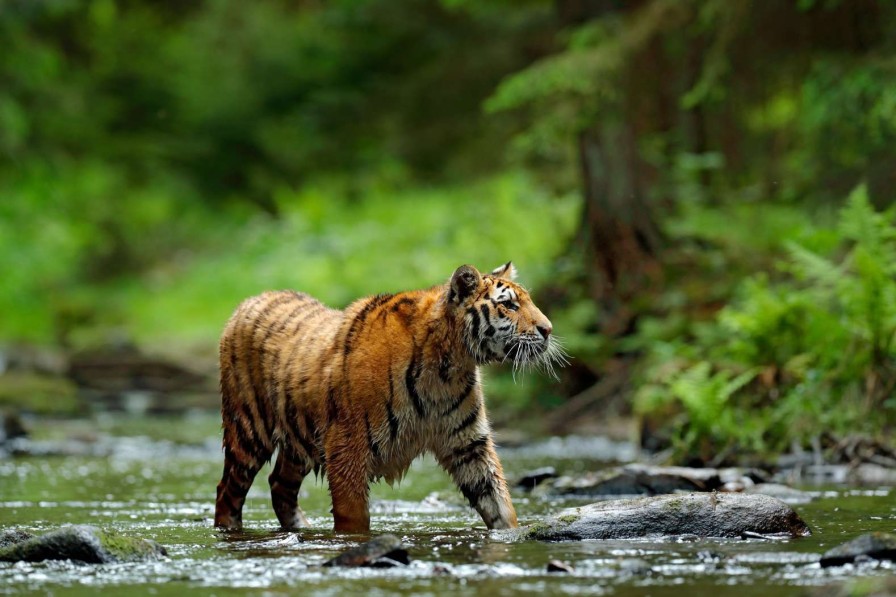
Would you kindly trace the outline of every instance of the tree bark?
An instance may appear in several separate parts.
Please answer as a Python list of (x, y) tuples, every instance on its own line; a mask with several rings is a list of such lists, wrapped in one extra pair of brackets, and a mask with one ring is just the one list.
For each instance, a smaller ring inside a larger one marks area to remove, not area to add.
[(586, 269), (590, 294), (600, 308), (599, 331), (610, 336), (619, 336), (631, 331), (635, 312), (630, 302), (637, 295), (654, 286), (662, 275), (658, 255), (660, 237), (642, 186), (642, 165), (635, 143), (635, 134), (631, 124), (619, 123), (606, 125), (580, 133), (578, 143), (580, 166), (583, 183), (584, 204), (582, 228), (585, 247)]

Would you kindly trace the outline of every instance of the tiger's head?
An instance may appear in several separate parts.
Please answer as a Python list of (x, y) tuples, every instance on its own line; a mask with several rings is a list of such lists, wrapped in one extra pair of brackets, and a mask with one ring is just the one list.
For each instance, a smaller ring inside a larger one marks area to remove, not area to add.
[(552, 332), (552, 323), (535, 305), (526, 289), (515, 283), (516, 268), (509, 262), (484, 275), (473, 266), (465, 265), (458, 268), (451, 277), (448, 289), (448, 302), (456, 307), (463, 320), (463, 338), (471, 354), (479, 364), (510, 361), (515, 371), (531, 367), (539, 368), (556, 377), (554, 366), (567, 364), (566, 354)]

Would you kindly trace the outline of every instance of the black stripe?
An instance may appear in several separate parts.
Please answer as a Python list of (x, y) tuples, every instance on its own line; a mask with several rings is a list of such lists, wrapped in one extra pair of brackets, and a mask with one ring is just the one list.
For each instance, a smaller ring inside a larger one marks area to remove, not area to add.
[(247, 489), (252, 483), (257, 472), (256, 468), (248, 466), (236, 460), (228, 462), (229, 467), (230, 479), (239, 487)]
[(327, 420), (329, 424), (331, 424), (338, 419), (339, 410), (337, 405), (335, 393), (336, 391), (335, 386), (330, 385), (327, 394)]
[(305, 452), (309, 459), (314, 460), (316, 451), (315, 445), (310, 441), (304, 435), (301, 431), (297, 431), (294, 435), (296, 439), (299, 443), (301, 447)]
[(386, 404), (387, 418), (390, 430), (390, 438), (393, 443), (396, 439), (398, 433), (399, 422), (393, 410), (391, 396), (389, 402)]
[(478, 339), (479, 335), (479, 324), (480, 326), (479, 318), (479, 314), (475, 308), (471, 307), (467, 309), (467, 313), (471, 316), (472, 333), (472, 337)]
[(400, 309), (402, 305), (411, 305), (416, 306), (417, 300), (413, 298), (407, 297), (402, 297), (394, 303), (391, 307), (391, 312), (396, 312)]
[(306, 305), (315, 308), (310, 309), (303, 314), (302, 317), (298, 317), (294, 322), (290, 335), (293, 336), (298, 333), (301, 326), (315, 315), (327, 309), (324, 305), (316, 301), (306, 303)]
[(489, 308), (487, 303), (482, 303), (480, 306), (480, 311), (483, 317), (483, 322), (487, 325), (490, 323), (491, 317)]
[[(305, 330), (299, 337), (299, 332), (303, 324), (314, 316), (319, 314), (327, 308), (316, 301), (312, 303), (307, 303), (314, 307), (305, 312), (302, 316), (297, 318), (290, 333), (290, 337), (291, 346), (289, 350), (286, 362), (287, 364), (293, 362), (299, 350), (303, 345), (302, 340), (309, 330)], [(292, 387), (293, 378), (298, 369), (294, 367), (288, 367), (284, 383), (285, 387)], [(325, 318), (317, 322), (328, 321)], [(283, 362), (281, 357), (281, 367)]]
[(386, 404), (387, 418), (390, 430), (390, 438), (393, 443), (395, 441), (398, 433), (399, 422), (395, 415), (393, 408), (394, 400), (394, 382), (391, 364), (388, 368), (388, 376), (389, 396)]
[(379, 458), (379, 448), (376, 441), (374, 439), (372, 434), (371, 427), (369, 419), (369, 414), (365, 412), (365, 424), (366, 428), (367, 440), (369, 448), (374, 457)]
[(274, 425), (279, 414), (278, 404), (280, 392), (281, 383), (275, 371), (275, 373), (269, 376), (268, 383), (268, 399), (274, 411), (274, 414), (269, 421), (272, 427)]
[[(276, 352), (276, 361), (268, 375), (262, 375), (261, 383), (266, 389), (267, 403), (262, 396), (258, 401), (263, 403), (260, 407), (264, 411), (262, 415), (268, 437), (272, 433), (278, 410), (277, 406), (281, 395), (280, 390), (281, 385), (276, 373), (282, 364), (283, 350)], [(278, 326), (269, 326), (262, 341), (259, 361), (259, 365), (263, 372), (264, 355), (267, 351), (267, 345), (273, 335), (283, 333), (292, 318), (296, 316), (310, 304), (306, 302), (300, 302), (284, 317)], [(292, 291), (286, 298), (295, 300), (299, 298), (297, 291)], [(283, 301), (278, 304), (284, 304), (288, 301)]]
[(418, 377), (420, 373), (418, 360), (419, 358), (419, 349), (415, 349), (414, 353), (406, 371), (405, 378), (405, 383), (406, 389), (418, 416), (422, 418), (425, 414), (425, 409), (417, 390), (416, 383)]
[(316, 427), (315, 423), (310, 413), (306, 410), (304, 413), (304, 419), (306, 432), (317, 444), (318, 435), (318, 431)]
[(233, 414), (231, 417), (233, 432), (238, 445), (240, 449), (247, 458), (259, 459), (259, 442), (250, 420), (245, 414), (245, 410), (241, 409), (240, 413)]
[(475, 373), (468, 374), (467, 383), (461, 393), (449, 406), (447, 410), (442, 413), (443, 417), (449, 415), (456, 411), (467, 399), (476, 385), (476, 378)]
[(290, 493), (294, 492), (300, 489), (303, 481), (297, 481), (288, 479), (284, 477), (276, 476), (274, 479), (274, 483), (279, 486), (286, 490)]
[(450, 356), (446, 355), (441, 359), (439, 366), (438, 373), (439, 378), (443, 382), (447, 384), (450, 380), (449, 374), (452, 363)]
[(354, 340), (368, 316), (373, 310), (390, 300), (395, 295), (389, 294), (378, 294), (369, 300), (354, 318), (345, 337), (343, 348), (344, 355), (346, 355), (351, 351)]
[(468, 500), (471, 506), (475, 508), (479, 504), (483, 497), (493, 495), (495, 491), (494, 483), (491, 477), (485, 477), (473, 483), (459, 483), (458, 487), (462, 493)]
[(249, 389), (258, 414), (258, 419), (253, 421), (256, 427), (265, 431), (266, 435), (270, 436), (271, 418), (266, 399), (264, 365), (264, 359), (267, 348), (267, 342), (272, 329), (268, 326), (264, 327), (264, 333), (261, 337), (261, 342), (257, 342), (258, 336), (263, 327), (262, 322), (267, 320), (272, 310), (289, 300), (289, 296), (278, 295), (275, 299), (264, 305), (263, 310), (256, 314), (250, 337), (250, 349), (252, 353), (246, 360), (246, 364)]
[(463, 431), (475, 423), (479, 418), (481, 408), (476, 408), (451, 431), (451, 435), (456, 435)]
[(283, 319), (277, 330), (278, 333), (282, 333), (293, 320), (296, 317), (303, 311), (314, 305), (313, 303), (306, 301), (297, 304)]
[(461, 467), (469, 464), (483, 457), (485, 449), (488, 443), (488, 436), (481, 436), (455, 451), (454, 451), (450, 467), (452, 471), (456, 471)]
[(250, 333), (243, 336), (248, 336), (248, 345), (246, 358), (234, 359), (237, 355), (234, 351), (232, 360), (235, 364), (234, 377), (240, 397), (238, 404), (239, 412), (243, 414), (247, 424), (247, 434), (255, 435), (255, 441), (260, 441), (257, 430), (261, 425), (261, 411), (258, 411), (258, 418), (252, 414), (251, 406), (253, 402), (257, 411), (259, 399), (255, 389), (253, 360), (257, 351), (254, 344), (256, 333), (260, 327), (260, 323), (257, 318), (253, 324)]
[(299, 426), (299, 416), (295, 406), (290, 403), (292, 406), (288, 408), (288, 416), (291, 420), (287, 423), (293, 431), (292, 435), (299, 443), (309, 458), (314, 459), (317, 451), (315, 443), (307, 436), (314, 437), (314, 429), (313, 425), (309, 427), (308, 412), (304, 413), (305, 426), (306, 428), (304, 432)]
[(229, 333), (227, 340), (227, 347), (229, 351), (230, 355), (231, 374), (236, 382), (237, 355), (235, 348), (235, 333)]

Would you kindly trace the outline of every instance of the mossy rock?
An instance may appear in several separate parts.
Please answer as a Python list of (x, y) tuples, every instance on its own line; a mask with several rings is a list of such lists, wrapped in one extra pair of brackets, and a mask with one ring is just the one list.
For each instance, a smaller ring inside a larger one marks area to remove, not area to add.
[(150, 540), (125, 536), (113, 531), (105, 531), (92, 526), (79, 525), (64, 527), (40, 536), (34, 537), (26, 533), (8, 532), (2, 536), (8, 543), (0, 548), (0, 561), (16, 562), (20, 561), (35, 562), (49, 560), (69, 560), (87, 563), (114, 563), (140, 561), (161, 559), (167, 555), (166, 550), (159, 544)]
[(14, 544), (19, 543), (32, 538), (33, 535), (25, 531), (15, 529), (9, 530), (0, 533), (0, 549), (7, 547)]
[(621, 539), (657, 536), (692, 535), (700, 537), (738, 537), (758, 534), (771, 535), (804, 536), (812, 532), (792, 508), (778, 499), (762, 495), (755, 495), (701, 492), (631, 499), (609, 500), (566, 510), (520, 530), (520, 538), (550, 541), (595, 539)]

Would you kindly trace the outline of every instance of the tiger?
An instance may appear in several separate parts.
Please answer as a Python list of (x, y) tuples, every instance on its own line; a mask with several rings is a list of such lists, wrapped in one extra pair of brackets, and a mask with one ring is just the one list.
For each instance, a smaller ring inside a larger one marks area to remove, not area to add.
[(343, 310), (330, 308), (303, 292), (271, 290), (242, 302), (227, 323), (219, 343), (224, 469), (217, 491), (214, 526), (224, 530), (241, 530), (244, 500), (257, 472), (277, 454), (269, 481), (273, 509), (282, 530), (297, 530), (310, 525), (296, 498), (303, 480), (312, 470), (328, 480), (335, 533), (369, 534), (369, 484), (382, 479), (390, 485), (401, 479), (414, 459), (425, 452), (432, 453), (489, 530), (518, 527), (517, 517), (496, 450), (484, 402), (480, 365), (508, 361), (517, 369), (541, 366), (551, 373), (566, 357), (552, 333), (552, 325), (524, 288), (515, 282), (516, 268), (511, 261), (485, 275), (469, 264), (457, 268), (446, 283), (427, 289), (371, 296), (357, 300)]

